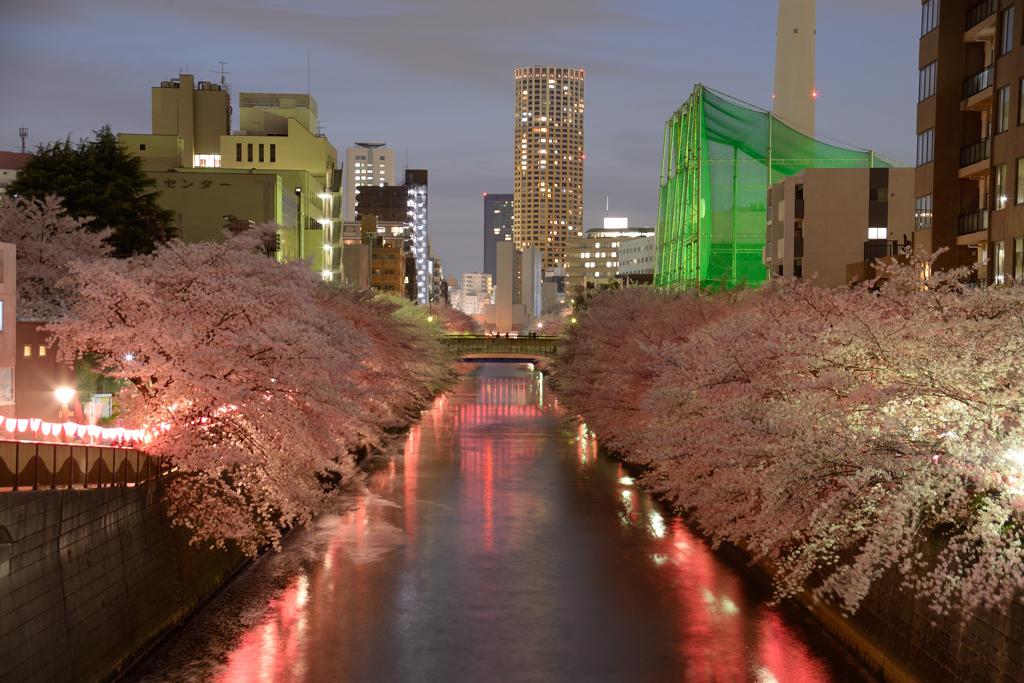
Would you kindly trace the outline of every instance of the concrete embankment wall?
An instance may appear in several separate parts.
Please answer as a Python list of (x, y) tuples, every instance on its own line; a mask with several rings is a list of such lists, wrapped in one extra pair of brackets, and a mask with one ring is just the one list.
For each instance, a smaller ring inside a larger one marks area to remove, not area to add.
[(112, 679), (215, 590), (245, 559), (240, 552), (191, 547), (186, 530), (171, 527), (162, 498), (163, 479), (140, 487), (79, 490), (0, 492), (0, 680), (11, 683), (23, 681), (104, 681)]
[(1003, 683), (1024, 683), (1024, 607), (1019, 600), (1010, 605), (1006, 614), (988, 610), (975, 611), (967, 621), (958, 613), (941, 615), (931, 609), (926, 600), (900, 588), (902, 577), (893, 569), (875, 584), (869, 595), (854, 615), (848, 615), (834, 606), (805, 595), (800, 599), (817, 620), (889, 683), (931, 683), (987, 681)]

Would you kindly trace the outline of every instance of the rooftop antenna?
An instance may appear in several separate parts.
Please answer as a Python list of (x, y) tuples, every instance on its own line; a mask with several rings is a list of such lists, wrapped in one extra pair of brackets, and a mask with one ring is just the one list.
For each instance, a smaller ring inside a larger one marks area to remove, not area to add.
[(220, 74), (220, 84), (222, 89), (228, 93), (228, 107), (229, 127), (230, 129), (230, 120), (233, 113), (233, 108), (230, 103), (232, 94), (231, 85), (226, 82), (226, 76), (232, 72), (226, 72), (225, 68), (229, 63), (221, 61), (218, 63), (222, 66), (219, 71), (211, 71), (211, 73)]
[(311, 51), (307, 50), (307, 95), (311, 95), (310, 80), (310, 52)]
[(28, 129), (24, 127), (19, 127), (19, 135), (21, 139), (21, 151), (23, 154), (26, 153), (26, 140), (28, 133)]

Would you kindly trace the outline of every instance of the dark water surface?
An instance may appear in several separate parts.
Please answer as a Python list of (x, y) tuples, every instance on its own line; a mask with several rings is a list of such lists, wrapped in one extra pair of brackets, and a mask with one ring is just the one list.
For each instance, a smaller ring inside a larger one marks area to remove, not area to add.
[(403, 453), (370, 475), (357, 509), (289, 534), (282, 553), (267, 554), (127, 677), (133, 681), (314, 682), (562, 682), (567, 681), (812, 683), (873, 680), (798, 609), (769, 607), (770, 590), (738, 560), (710, 552), (704, 542), (643, 493), (617, 463), (597, 454), (596, 442), (583, 431), (570, 431), (539, 373), (523, 365), (482, 366), (449, 395), (439, 398), (406, 439)]

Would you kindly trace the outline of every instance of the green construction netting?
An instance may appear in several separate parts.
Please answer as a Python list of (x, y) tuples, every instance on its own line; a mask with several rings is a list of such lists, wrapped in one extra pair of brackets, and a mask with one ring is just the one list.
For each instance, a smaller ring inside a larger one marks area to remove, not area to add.
[(792, 129), (767, 112), (697, 85), (692, 96), (666, 123), (661, 182), (655, 283), (662, 286), (679, 285), (688, 288), (715, 286), (760, 285), (768, 276), (762, 258), (766, 235), (767, 186), (806, 168), (890, 167), (894, 164), (872, 152), (851, 150), (823, 143)]

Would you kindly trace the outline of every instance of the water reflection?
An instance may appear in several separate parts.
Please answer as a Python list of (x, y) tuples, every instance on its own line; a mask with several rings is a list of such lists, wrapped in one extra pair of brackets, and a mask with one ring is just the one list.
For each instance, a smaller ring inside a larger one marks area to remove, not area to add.
[[(216, 630), (211, 624), (240, 620), (227, 595), (177, 645), (171, 644), (140, 680), (295, 681), (699, 681), (807, 683), (866, 679), (844, 654), (800, 621), (800, 616), (766, 607), (767, 592), (741, 569), (724, 565), (691, 531), (640, 490), (623, 466), (598, 455), (597, 443), (585, 426), (567, 432), (556, 401), (538, 372), (523, 366), (485, 366), (470, 375), (456, 391), (439, 399), (407, 437), (401, 455), (371, 476), (357, 509), (347, 515), (320, 520), (316, 530), (292, 535), (278, 561), (303, 555), (279, 574), (285, 587), (271, 590), (239, 635), (223, 639), (222, 651), (201, 633)], [(236, 587), (241, 594), (260, 593), (267, 581), (255, 578), (269, 560), (262, 560)]]

